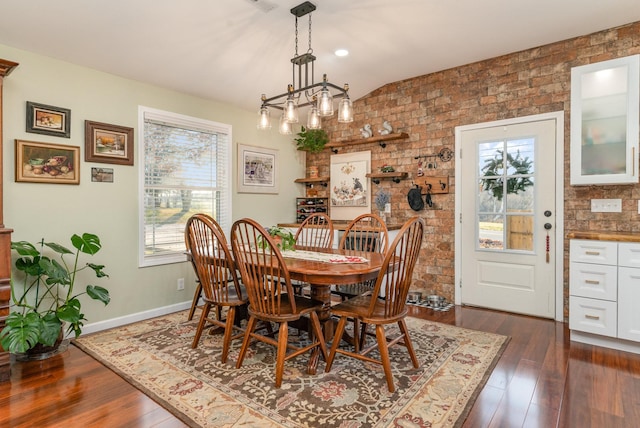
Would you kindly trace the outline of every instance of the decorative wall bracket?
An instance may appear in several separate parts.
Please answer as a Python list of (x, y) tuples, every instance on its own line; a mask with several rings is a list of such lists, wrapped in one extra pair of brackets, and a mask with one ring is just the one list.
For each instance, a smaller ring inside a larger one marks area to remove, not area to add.
[(430, 194), (444, 194), (449, 193), (449, 176), (424, 176), (424, 189)]

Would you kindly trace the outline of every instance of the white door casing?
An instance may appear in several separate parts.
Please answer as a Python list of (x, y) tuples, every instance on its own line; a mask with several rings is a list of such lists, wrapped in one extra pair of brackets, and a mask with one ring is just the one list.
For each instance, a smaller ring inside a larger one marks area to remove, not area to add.
[[(563, 112), (553, 113), (465, 126), (456, 128), (456, 192), (455, 303), (473, 305), (551, 318), (563, 319), (563, 185), (563, 145), (564, 137)], [(532, 172), (526, 171), (517, 181), (518, 173), (513, 167), (516, 163), (504, 162), (512, 168), (497, 168), (490, 172), (504, 175), (503, 181), (496, 181), (494, 176), (482, 171), (483, 166), (507, 152), (514, 157), (531, 161)], [(533, 236), (521, 241), (509, 239), (518, 222), (528, 227)], [(513, 193), (508, 192), (510, 184), (529, 181), (525, 188)], [(543, 226), (549, 222), (549, 258), (547, 263), (547, 231)], [(507, 183), (503, 185), (486, 187), (486, 183)], [(488, 187), (496, 187), (504, 190), (499, 194)], [(496, 226), (493, 231), (485, 229), (486, 225)], [(550, 217), (544, 216), (544, 211), (550, 211)]]

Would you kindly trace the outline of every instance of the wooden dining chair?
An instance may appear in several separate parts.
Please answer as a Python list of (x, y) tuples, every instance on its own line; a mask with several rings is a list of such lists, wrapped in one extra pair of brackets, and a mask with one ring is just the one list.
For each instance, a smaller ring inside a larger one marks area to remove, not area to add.
[[(324, 213), (314, 213), (306, 218), (300, 225), (295, 234), (295, 248), (301, 250), (313, 251), (332, 248), (334, 233), (333, 224), (329, 216)], [(299, 281), (292, 281), (295, 293), (301, 295), (303, 290), (309, 284)]]
[[(207, 323), (224, 328), (223, 347), (221, 361), (226, 362), (231, 341), (242, 336), (245, 332), (240, 326), (236, 325), (236, 315), (237, 309), (246, 306), (248, 302), (245, 292), (238, 279), (233, 258), (226, 239), (220, 228), (212, 217), (205, 214), (196, 214), (188, 219), (185, 232), (187, 245), (203, 294), (204, 304), (194, 339), (192, 343), (192, 348), (196, 348)], [(215, 317), (209, 316), (213, 307), (215, 311)], [(226, 310), (226, 319), (222, 319), (224, 307)], [(234, 335), (234, 330), (239, 332)]]
[[(388, 250), (388, 230), (384, 222), (378, 215), (372, 213), (358, 216), (348, 224), (340, 241), (338, 248), (347, 251), (351, 250), (356, 251), (377, 252), (383, 254)], [(349, 298), (371, 291), (375, 282), (375, 279), (369, 281), (353, 284), (337, 285), (332, 288), (332, 294), (340, 296), (343, 301)]]
[[(424, 221), (418, 217), (414, 217), (405, 223), (386, 254), (380, 274), (377, 279), (372, 293), (358, 296), (340, 303), (332, 307), (332, 314), (340, 317), (327, 363), (325, 371), (329, 373), (335, 357), (338, 353), (383, 366), (389, 391), (395, 391), (389, 355), (389, 347), (400, 343), (406, 347), (414, 367), (418, 369), (419, 363), (412, 345), (405, 320), (407, 314), (406, 299), (412, 280), (413, 271), (419, 256), (424, 230)], [(365, 326), (374, 325), (376, 340), (374, 344), (355, 352), (339, 348), (347, 320), (352, 318), (358, 320)], [(385, 326), (397, 323), (400, 332), (397, 337), (387, 339)], [(373, 359), (368, 354), (375, 349), (379, 350), (380, 360)]]
[[(196, 287), (188, 315), (188, 319), (190, 322), (193, 318), (196, 309), (202, 309), (202, 306), (199, 306), (199, 302), (202, 297), (202, 284), (201, 284), (197, 274), (197, 269), (189, 251), (190, 245), (190, 236), (188, 232), (184, 234), (185, 243), (190, 261), (191, 261), (196, 277)], [(218, 222), (210, 216), (206, 214), (201, 214), (199, 215), (207, 216), (219, 232), (220, 236), (224, 237), (225, 236), (224, 232)]]
[[(249, 318), (236, 366), (240, 369), (252, 338), (274, 346), (277, 348), (275, 382), (276, 388), (281, 386), (285, 361), (318, 347), (326, 359), (327, 353), (323, 334), (317, 312), (322, 310), (322, 303), (305, 297), (294, 295), (290, 275), (281, 253), (268, 233), (256, 222), (250, 219), (240, 219), (233, 224), (231, 232), (231, 242), (235, 260), (249, 298)], [(297, 347), (288, 342), (288, 324), (298, 320), (306, 314), (311, 318), (312, 340), (307, 346)], [(279, 324), (278, 338), (262, 335), (254, 330), (258, 321)], [(259, 245), (258, 242), (267, 242), (269, 245)], [(293, 351), (287, 353), (288, 348)]]
[(319, 249), (329, 249), (332, 247), (334, 234), (333, 223), (327, 214), (323, 213), (314, 213), (306, 218), (300, 225), (295, 234), (295, 244), (297, 249), (313, 251)]

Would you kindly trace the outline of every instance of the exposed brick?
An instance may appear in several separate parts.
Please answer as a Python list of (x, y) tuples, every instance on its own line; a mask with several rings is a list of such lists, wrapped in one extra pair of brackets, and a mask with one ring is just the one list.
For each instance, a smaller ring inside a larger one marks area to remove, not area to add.
[[(455, 207), (454, 159), (448, 162), (437, 161), (437, 169), (425, 171), (429, 175), (445, 175), (449, 177), (450, 194), (433, 196), (437, 208), (414, 212), (408, 205), (406, 195), (413, 181), (417, 180), (417, 155), (436, 154), (444, 147), (454, 150), (456, 126), (556, 111), (565, 111), (565, 136), (564, 145), (565, 167), (565, 212), (564, 221), (565, 231), (598, 230), (640, 232), (640, 217), (637, 213), (637, 201), (640, 197), (640, 186), (569, 186), (570, 170), (570, 71), (572, 67), (640, 53), (640, 22), (498, 57), (385, 85), (354, 101), (355, 117), (352, 124), (338, 124), (335, 118), (323, 120), (323, 125), (333, 140), (359, 138), (359, 129), (368, 122), (376, 130), (381, 129), (383, 120), (389, 120), (395, 130), (409, 133), (408, 140), (388, 143), (386, 150), (375, 144), (341, 149), (340, 154), (371, 150), (373, 170), (387, 163), (408, 174), (408, 180), (399, 183), (387, 182), (372, 187), (373, 195), (381, 188), (391, 191), (392, 214), (389, 222), (403, 222), (417, 214), (426, 220), (427, 228), (420, 259), (414, 274), (414, 280), (426, 282), (425, 289), (453, 300), (455, 287), (454, 251)], [(590, 213), (590, 198), (615, 198), (623, 199), (623, 213)], [(329, 175), (330, 152), (307, 155), (308, 165), (319, 165), (321, 175)], [(568, 249), (565, 248), (564, 292), (565, 316), (568, 312)]]

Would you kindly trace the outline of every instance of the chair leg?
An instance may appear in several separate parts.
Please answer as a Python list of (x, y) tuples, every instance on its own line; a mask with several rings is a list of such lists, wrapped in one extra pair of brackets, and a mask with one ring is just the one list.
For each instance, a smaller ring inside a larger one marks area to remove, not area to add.
[(311, 312), (310, 316), (311, 318), (312, 329), (314, 334), (318, 341), (318, 346), (319, 346), (325, 360), (325, 362), (328, 358), (328, 354), (326, 348), (326, 343), (324, 338), (324, 334), (321, 327), (320, 323), (319, 318), (316, 312)]
[(228, 309), (224, 335), (223, 340), (223, 347), (221, 359), (221, 363), (226, 363), (227, 358), (232, 336), (233, 336), (233, 331), (235, 316), (235, 307), (231, 306)]
[(326, 362), (325, 372), (329, 372), (341, 341), (346, 325), (347, 317), (342, 316), (339, 321), (337, 325), (336, 330), (334, 334), (332, 346), (327, 359)]
[(413, 364), (414, 368), (419, 368), (419, 362), (415, 353), (409, 334), (409, 332), (404, 319), (401, 319), (398, 323), (399, 328), (404, 337), (404, 343), (408, 351)]
[(192, 303), (189, 313), (188, 318), (189, 321), (191, 321), (194, 315), (199, 300), (201, 296), (202, 289), (202, 285), (198, 280)]
[(359, 344), (361, 350), (362, 348), (363, 350), (366, 339), (367, 330), (368, 324), (364, 323), (361, 323), (360, 338), (360, 342)]
[(376, 335), (380, 356), (388, 386), (389, 392), (393, 393), (395, 390), (391, 368), (387, 342), (385, 333), (384, 326), (379, 323), (376, 327)]
[(196, 349), (201, 336), (206, 323), (206, 321), (210, 311), (211, 305), (210, 303), (206, 302), (201, 314), (200, 321), (199, 321), (194, 339), (192, 343), (192, 348)]
[(239, 353), (238, 358), (236, 365), (236, 368), (240, 368), (241, 366), (250, 342), (251, 336), (256, 324), (257, 319), (253, 316), (250, 316), (243, 340), (242, 346)]
[(276, 363), (276, 374), (275, 385), (277, 389), (281, 386), (283, 375), (284, 369), (284, 365), (287, 352), (288, 336), (288, 324), (285, 320), (285, 322), (280, 323), (280, 326), (278, 336), (278, 341)]

